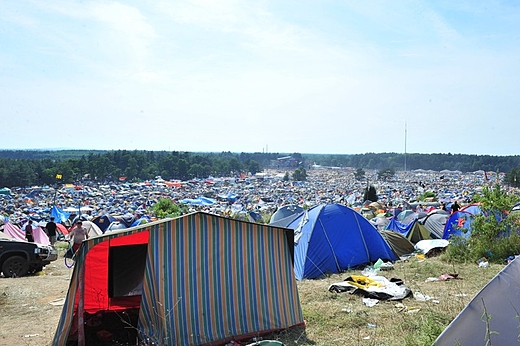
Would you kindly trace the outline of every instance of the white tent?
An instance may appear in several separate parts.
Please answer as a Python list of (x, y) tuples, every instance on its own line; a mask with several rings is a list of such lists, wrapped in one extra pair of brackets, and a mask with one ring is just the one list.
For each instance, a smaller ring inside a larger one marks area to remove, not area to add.
[(94, 208), (88, 206), (74, 207), (70, 206), (72, 207), (68, 207), (64, 209), (63, 210), (63, 211), (73, 213), (78, 212), (78, 210), (82, 213), (83, 213), (95, 210), (94, 209)]
[(94, 223), (90, 221), (82, 221), (83, 226), (88, 232), (89, 237), (91, 237), (101, 235), (103, 234), (102, 230)]

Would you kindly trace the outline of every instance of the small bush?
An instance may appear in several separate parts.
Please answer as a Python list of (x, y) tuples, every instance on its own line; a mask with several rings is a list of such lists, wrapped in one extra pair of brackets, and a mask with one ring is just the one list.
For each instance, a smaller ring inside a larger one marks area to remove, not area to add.
[(425, 191), (419, 198), (420, 201), (424, 201), (429, 198), (436, 199), (437, 199), (437, 197), (435, 193), (430, 191)]
[[(483, 257), (487, 257), (491, 261), (495, 263), (504, 263), (505, 259), (513, 255), (518, 255), (520, 252), (520, 235), (515, 233), (505, 237), (496, 239), (488, 244), (487, 248), (484, 254), (484, 249), (481, 249), (480, 253)], [(480, 254), (475, 254), (476, 257)]]
[(450, 262), (464, 263), (472, 260), (471, 254), (468, 248), (468, 241), (464, 237), (460, 236), (455, 236), (450, 238), (450, 246), (447, 247), (445, 252), (442, 254), (442, 258), (447, 261)]
[(506, 190), (501, 189), (500, 185), (497, 184), (493, 186), (485, 186), (481, 193), (474, 197), (475, 202), (479, 203), (482, 211), (482, 215), (476, 216), (472, 222), (472, 229), (470, 237), (467, 240), (462, 237), (456, 237), (450, 238), (450, 245), (447, 250), (445, 256), (447, 260), (457, 262), (475, 262), (482, 257), (486, 257), (490, 262), (499, 263), (503, 263), (506, 258), (520, 253), (520, 244), (519, 225), (517, 217), (509, 217), (508, 213), (519, 198), (518, 196), (508, 194)]
[(187, 212), (187, 207), (183, 205), (180, 206), (174, 203), (171, 199), (167, 198), (161, 198), (152, 206), (151, 211), (152, 215), (159, 219), (171, 217), (177, 217)]

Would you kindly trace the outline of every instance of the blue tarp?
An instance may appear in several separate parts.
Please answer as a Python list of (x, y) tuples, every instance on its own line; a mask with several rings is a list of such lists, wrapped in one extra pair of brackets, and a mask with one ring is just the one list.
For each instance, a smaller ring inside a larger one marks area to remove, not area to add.
[(296, 280), (316, 278), (329, 273), (339, 273), (348, 269), (375, 262), (379, 259), (393, 261), (397, 259), (390, 247), (374, 226), (366, 219), (354, 210), (341, 204), (322, 204), (309, 209), (290, 223), (287, 227), (294, 230), (295, 236), (294, 269)]
[(226, 194), (220, 194), (217, 196), (221, 199), (231, 202), (236, 202), (238, 199), (238, 195), (234, 193), (228, 193)]
[(413, 227), (415, 223), (413, 222), (406, 224), (403, 223), (397, 220), (396, 217), (392, 217), (389, 223), (386, 227), (386, 230), (391, 230), (399, 233), (407, 237), (410, 231)]
[(65, 212), (61, 209), (55, 206), (54, 205), (51, 209), (51, 216), (54, 217), (56, 223), (63, 223), (68, 220), (71, 214), (70, 212)]
[(183, 199), (178, 202), (189, 205), (200, 206), (209, 206), (214, 204), (218, 202), (215, 199), (203, 197), (199, 197), (195, 199)]

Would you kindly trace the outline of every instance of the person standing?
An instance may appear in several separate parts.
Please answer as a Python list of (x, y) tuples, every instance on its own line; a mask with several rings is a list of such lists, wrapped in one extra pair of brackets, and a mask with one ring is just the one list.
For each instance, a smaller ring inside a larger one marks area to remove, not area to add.
[(457, 200), (456, 200), (452, 203), (451, 208), (452, 213), (458, 212), (460, 209), (460, 205), (459, 205)]
[(79, 220), (69, 233), (69, 239), (73, 240), (73, 249), (74, 253), (78, 250), (81, 244), (84, 240), (88, 239), (88, 232), (82, 225), (84, 224), (80, 221)]
[(31, 220), (30, 219), (25, 227), (24, 232), (25, 230), (25, 237), (28, 242), (34, 242), (33, 230), (32, 225), (33, 221)]
[(53, 247), (56, 241), (56, 237), (57, 233), (56, 232), (57, 226), (55, 222), (54, 221), (54, 217), (51, 217), (49, 222), (47, 223), (45, 228), (47, 232), (51, 246), (52, 245)]

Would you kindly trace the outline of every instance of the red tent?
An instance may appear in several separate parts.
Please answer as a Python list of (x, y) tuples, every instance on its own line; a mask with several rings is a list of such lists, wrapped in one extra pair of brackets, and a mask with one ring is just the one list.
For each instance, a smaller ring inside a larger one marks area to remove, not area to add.
[(67, 235), (69, 232), (67, 228), (67, 227), (60, 223), (56, 223), (57, 229), (60, 232), (64, 235)]

